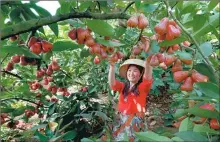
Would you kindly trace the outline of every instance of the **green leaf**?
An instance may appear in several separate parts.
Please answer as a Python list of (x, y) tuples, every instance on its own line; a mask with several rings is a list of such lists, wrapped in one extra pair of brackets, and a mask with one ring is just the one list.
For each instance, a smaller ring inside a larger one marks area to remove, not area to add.
[(80, 20), (68, 19), (64, 21), (66, 22), (72, 26), (77, 28), (78, 27), (83, 27), (84, 25), (84, 23)]
[(1, 113), (10, 113), (14, 111), (16, 109), (14, 108), (10, 108), (6, 107), (8, 108), (1, 108)]
[(53, 47), (52, 51), (59, 51), (70, 50), (74, 50), (80, 47), (78, 46), (80, 45), (78, 45), (71, 40), (60, 40), (56, 41), (54, 44), (53, 42)]
[(18, 23), (22, 21), (21, 16), (20, 18), (21, 10), (21, 9), (17, 7), (17, 8), (12, 9), (9, 14), (10, 21), (14, 23)]
[(82, 140), (81, 138), (81, 142), (96, 142), (92, 140), (87, 138), (83, 138)]
[[(53, 16), (47, 11), (47, 10), (41, 7), (36, 5), (37, 4), (32, 4), (31, 6), (35, 9), (40, 16), (41, 17)], [(47, 25), (50, 27), (50, 28), (54, 33), (58, 38), (59, 31), (58, 28), (58, 24), (56, 23), (52, 24)]]
[(141, 1), (139, 0), (135, 0), (135, 6), (137, 10), (139, 10), (141, 5)]
[(174, 137), (170, 139), (173, 140), (175, 142), (184, 142), (184, 140), (178, 137)]
[(71, 12), (70, 11), (70, 6), (71, 6), (69, 1), (67, 1), (59, 0), (59, 3), (61, 7), (60, 8), (60, 14), (63, 14)]
[(83, 58), (88, 57), (90, 55), (89, 50), (85, 49), (82, 49), (81, 53), (80, 51), (80, 57)]
[(97, 42), (106, 46), (113, 47), (117, 47), (125, 45), (123, 43), (115, 42), (110, 40), (100, 39), (96, 39)]
[(36, 130), (35, 134), (40, 140), (42, 142), (48, 142), (48, 138), (44, 135), (41, 133), (37, 131)]
[(142, 141), (149, 141), (160, 142), (164, 142), (164, 141), (168, 142), (172, 142), (172, 140), (167, 137), (163, 136), (161, 136), (153, 132), (149, 131), (145, 132), (135, 132), (135, 134), (139, 140), (140, 139)]
[(197, 85), (195, 86), (199, 86), (198, 87), (204, 95), (215, 99), (219, 99), (220, 98), (219, 95), (219, 87), (215, 84), (208, 82), (199, 82), (195, 84)]
[(179, 132), (175, 134), (177, 136), (185, 141), (191, 141), (202, 142), (200, 141), (204, 142), (209, 140), (204, 136), (198, 133), (190, 131), (186, 131), (184, 132)]
[(209, 3), (207, 8), (209, 12), (210, 11), (213, 10), (219, 2), (218, 0), (211, 0)]
[(206, 16), (202, 15), (195, 15), (193, 18), (193, 30), (195, 31), (199, 30), (203, 25), (204, 27), (204, 23), (205, 24), (207, 20)]
[(155, 53), (156, 53), (160, 50), (160, 46), (159, 46), (157, 41), (156, 40), (152, 40), (150, 45), (151, 47), (150, 48), (150, 52)]
[(36, 19), (40, 17), (36, 15), (35, 14), (30, 8), (30, 4), (26, 3), (24, 4), (23, 4), (20, 6), (24, 9), (24, 13), (26, 13), (30, 19)]
[(121, 36), (126, 32), (126, 28), (125, 28), (121, 26), (120, 26), (115, 29), (115, 33), (117, 38)]
[(217, 14), (210, 16), (208, 21), (210, 21), (204, 25), (200, 30), (197, 31), (192, 35), (196, 38), (200, 38), (200, 36), (204, 36), (206, 33), (210, 32), (210, 29), (213, 29), (209, 27), (217, 27), (219, 24), (219, 13), (215, 13)]
[(164, 86), (165, 85), (161, 79), (157, 78), (156, 77), (153, 83), (153, 85), (158, 86)]
[(192, 107), (194, 108), (190, 108), (186, 110), (187, 112), (195, 115), (200, 117), (211, 118), (218, 118), (219, 115), (218, 112), (207, 110), (196, 107)]
[(52, 24), (47, 25), (50, 27), (50, 28), (54, 33), (58, 38), (59, 31), (58, 28), (58, 24), (56, 23)]
[(203, 133), (207, 134), (205, 133), (215, 134), (219, 135), (220, 133), (219, 131), (216, 131), (212, 129), (211, 130), (209, 126), (195, 124), (193, 130), (195, 132)]
[(198, 63), (200, 64), (196, 64), (194, 67), (194, 69), (195, 69), (201, 73), (202, 74), (208, 76), (210, 81), (213, 83), (217, 83), (217, 81), (215, 77), (212, 72), (211, 68), (207, 65), (204, 63)]
[(150, 13), (155, 11), (155, 9), (160, 5), (156, 4), (158, 5), (154, 4), (143, 4), (145, 5), (141, 5), (140, 10), (141, 11), (143, 11), (145, 13)]
[(170, 41), (166, 40), (162, 41), (164, 42), (159, 43), (159, 46), (170, 46), (176, 44), (178, 44), (184, 41), (186, 41), (186, 38), (181, 36), (182, 37), (179, 37), (175, 39)]
[(181, 15), (188, 13), (192, 13), (190, 14), (195, 13), (195, 11), (197, 3), (195, 2), (184, 2), (183, 4), (183, 8), (180, 12), (180, 16)]
[(75, 132), (77, 131), (72, 130), (74, 131), (69, 131), (64, 134), (63, 134), (62, 138), (63, 136), (62, 140), (65, 141), (71, 140), (75, 138), (77, 133)]
[(176, 118), (178, 118), (188, 113), (187, 112), (185, 109), (177, 109), (174, 115), (172, 115)]
[(89, 89), (89, 94), (90, 94), (96, 91), (97, 87), (98, 86), (93, 86), (89, 87), (88, 91)]
[(32, 131), (34, 131), (41, 128), (46, 128), (47, 124), (39, 124), (41, 125), (36, 125), (31, 128)]
[(102, 20), (87, 20), (87, 26), (94, 32), (100, 35), (105, 36), (110, 36), (110, 37), (114, 35), (115, 32), (112, 26)]
[(202, 44), (201, 43), (200, 48), (202, 52), (206, 57), (212, 54), (212, 44), (210, 42), (206, 42)]
[(181, 59), (192, 59), (192, 55), (191, 54), (184, 51), (177, 51), (176, 53), (179, 57)]
[(50, 105), (48, 110), (48, 114), (51, 115), (54, 113), (56, 106), (55, 102), (54, 104)]
[(191, 119), (190, 121), (189, 117), (185, 118), (181, 123), (179, 128), (179, 132), (192, 130), (193, 129), (193, 125)]
[(43, 60), (47, 62), (48, 61), (50, 61), (50, 57), (51, 58), (53, 54), (52, 55), (52, 51), (50, 51), (48, 52), (43, 54), (42, 56)]
[(106, 115), (106, 114), (100, 111), (93, 111), (95, 112), (95, 116), (99, 116), (100, 117), (104, 120), (107, 121), (105, 120), (109, 120), (109, 119)]
[(24, 55), (28, 57), (40, 58), (39, 57), (39, 56), (31, 52), (30, 52), (28, 48), (24, 46), (9, 45), (7, 46), (1, 47), (0, 57), (1, 56), (3, 56), (7, 54), (8, 53), (10, 53), (12, 55), (18, 54), (19, 55)]
[(84, 2), (80, 4), (79, 9), (80, 11), (84, 11), (88, 9), (86, 8), (89, 8), (93, 2), (91, 1), (84, 1)]
[(5, 18), (1, 12), (0, 11), (0, 16), (1, 18), (0, 23), (0, 27), (3, 28), (5, 27), (4, 20), (5, 22)]

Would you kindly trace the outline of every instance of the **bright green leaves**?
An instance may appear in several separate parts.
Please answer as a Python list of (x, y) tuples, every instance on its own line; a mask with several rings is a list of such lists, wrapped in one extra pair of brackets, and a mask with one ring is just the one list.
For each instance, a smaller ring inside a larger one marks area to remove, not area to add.
[[(44, 17), (51, 16), (51, 14), (45, 9), (34, 4), (30, 5), (33, 7), (31, 8), (35, 8), (33, 9), (37, 11), (37, 13), (41, 16), (39, 17)], [(48, 25), (52, 31), (53, 31), (56, 36), (58, 36), (59, 31), (58, 30), (58, 25), (59, 24), (56, 23)]]
[(18, 23), (22, 21), (21, 16), (20, 18), (21, 10), (20, 8), (14, 8), (14, 9), (10, 11), (9, 15), (10, 21), (14, 23)]
[(218, 0), (211, 0), (208, 5), (207, 10), (210, 11), (214, 9), (219, 2)]
[(164, 42), (159, 43), (160, 46), (170, 46), (176, 44), (178, 44), (186, 40), (186, 38), (182, 36), (180, 37), (179, 37), (170, 41), (166, 40), (162, 41)]
[(94, 3), (91, 1), (87, 1), (83, 2), (81, 5), (80, 3), (79, 9), (80, 11), (84, 11), (88, 9), (86, 8), (88, 8)]
[(210, 127), (206, 125), (201, 125), (195, 124), (195, 125), (193, 129), (194, 132), (202, 133), (207, 134), (205, 133), (215, 134), (219, 135), (220, 133), (220, 132), (216, 131), (212, 129), (210, 129)]
[(29, 51), (29, 49), (23, 46), (9, 45), (7, 46), (1, 47), (1, 51), (0, 56), (3, 56), (7, 54), (8, 53), (10, 53), (12, 55), (18, 54), (19, 55), (24, 55), (28, 57), (40, 58), (39, 57), (39, 56)]
[(207, 65), (203, 63), (199, 63), (195, 65), (194, 68), (195, 69), (200, 72), (200, 73), (209, 77), (209, 81), (211, 81), (213, 83), (217, 83), (217, 81), (214, 75), (213, 74), (211, 69), (210, 66)]
[(192, 55), (189, 53), (182, 51), (177, 51), (176, 53), (179, 57), (181, 59), (192, 59)]
[(68, 12), (70, 12), (71, 4), (70, 3), (72, 2), (68, 1), (59, 0), (60, 8), (60, 14), (70, 13)]
[[(213, 50), (212, 52), (212, 44), (210, 42), (206, 42), (202, 44), (201, 43), (200, 48), (202, 52), (204, 56), (205, 54), (206, 57), (212, 54)], [(201, 57), (200, 56), (200, 58), (201, 58)]]
[[(203, 27), (201, 26), (205, 26), (204, 25), (208, 19), (207, 16), (208, 15), (202, 14), (198, 15), (200, 14), (196, 15), (194, 15), (193, 20), (193, 30), (196, 31), (197, 31), (201, 28)], [(196, 21), (196, 25), (195, 23)]]
[(155, 4), (144, 4), (140, 6), (140, 11), (143, 11), (145, 13), (150, 13), (155, 11), (158, 6), (158, 3), (157, 5)]
[(187, 112), (192, 114), (196, 116), (208, 118), (218, 118), (219, 114), (218, 112), (208, 110), (199, 108), (197, 107), (192, 107), (194, 108), (190, 108), (186, 110)]
[(193, 125), (191, 119), (190, 121), (189, 117), (185, 118), (181, 123), (179, 128), (179, 132), (186, 131), (191, 131), (193, 129)]
[(185, 141), (208, 141), (208, 139), (204, 136), (199, 133), (194, 132), (190, 131), (183, 131), (185, 132), (181, 132), (174, 134)]
[(192, 2), (189, 1), (185, 2), (184, 2), (183, 6), (180, 12), (181, 15), (193, 12), (195, 13), (195, 11), (194, 11), (196, 7), (197, 3), (196, 5), (196, 2)]
[(61, 51), (68, 50), (72, 50), (76, 49), (80, 47), (81, 46), (75, 43), (71, 40), (60, 40), (56, 41), (53, 45), (53, 47), (52, 51)]
[(156, 53), (160, 50), (160, 46), (159, 46), (157, 41), (156, 40), (152, 40), (150, 46), (151, 46), (150, 51), (150, 52), (155, 53)]
[(50, 141), (56, 141), (61, 140), (66, 141), (71, 140), (75, 138), (77, 133), (75, 132), (77, 131), (69, 131), (57, 137), (50, 139)]
[(123, 46), (124, 44), (121, 43), (108, 40), (100, 39), (96, 39), (97, 42), (106, 46), (113, 47)]
[(112, 37), (114, 35), (115, 31), (111, 25), (106, 22), (105, 22), (102, 20), (87, 20), (87, 24), (90, 29), (94, 32), (100, 35), (104, 36), (108, 36)]
[[(207, 33), (213, 30), (210, 30), (214, 27), (217, 27), (219, 24), (219, 13), (217, 13), (209, 17), (209, 21), (208, 19), (209, 22), (207, 23), (201, 28), (193, 34), (194, 37), (198, 37), (198, 39), (201, 35), (202, 36)], [(196, 24), (195, 22), (194, 24)]]
[(151, 131), (146, 131), (148, 132), (135, 132), (136, 137), (142, 141), (149, 141), (160, 142), (164, 141), (168, 142), (172, 142), (172, 140), (170, 138), (163, 136), (158, 135), (158, 134)]
[(219, 87), (215, 84), (208, 82), (199, 82), (201, 83), (196, 83), (196, 84), (201, 92), (207, 96), (215, 99), (219, 99)]

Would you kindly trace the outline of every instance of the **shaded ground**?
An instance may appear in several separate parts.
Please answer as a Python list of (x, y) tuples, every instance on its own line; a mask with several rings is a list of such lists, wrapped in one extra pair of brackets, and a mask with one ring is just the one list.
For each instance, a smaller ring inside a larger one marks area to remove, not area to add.
[[(167, 113), (169, 113), (169, 105), (171, 104), (172, 100), (171, 96), (166, 93), (165, 94), (158, 96), (152, 95), (148, 95), (147, 99), (147, 103), (145, 116), (149, 131), (155, 129), (159, 127), (163, 127), (164, 126), (163, 115)], [(97, 101), (101, 103), (101, 104), (110, 102), (109, 101), (108, 98), (108, 96), (106, 95), (101, 94), (103, 95), (99, 95), (100, 99), (95, 101)]]

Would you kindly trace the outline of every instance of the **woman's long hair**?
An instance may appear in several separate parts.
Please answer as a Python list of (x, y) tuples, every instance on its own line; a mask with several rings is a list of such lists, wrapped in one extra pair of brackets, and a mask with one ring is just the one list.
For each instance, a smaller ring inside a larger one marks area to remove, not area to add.
[(139, 80), (131, 89), (130, 91), (130, 82), (129, 83), (128, 78), (125, 84), (125, 86), (122, 92), (124, 97), (125, 98), (126, 98), (129, 92), (135, 93), (133, 94), (136, 96), (138, 96), (139, 95), (138, 86), (142, 81), (142, 79), (143, 73), (142, 73), (144, 68), (140, 66), (132, 64), (131, 63), (128, 67), (128, 70), (130, 66), (134, 66), (137, 67), (140, 72), (140, 76), (141, 75)]

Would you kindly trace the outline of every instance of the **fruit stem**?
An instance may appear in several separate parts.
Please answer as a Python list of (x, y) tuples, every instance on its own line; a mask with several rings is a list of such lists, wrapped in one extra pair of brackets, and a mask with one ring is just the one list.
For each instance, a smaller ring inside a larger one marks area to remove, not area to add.
[(205, 62), (211, 69), (214, 75), (217, 80), (218, 83), (219, 78), (217, 74), (214, 72), (216, 72), (212, 64), (207, 57), (204, 56), (206, 55), (204, 55), (199, 47), (199, 45), (197, 41), (195, 39), (185, 28), (181, 23), (178, 19), (177, 21), (177, 19), (171, 10), (171, 9), (167, 0), (164, 1), (164, 2), (167, 8), (170, 15), (173, 19), (180, 27), (190, 39), (192, 41), (195, 43), (196, 48), (202, 56), (204, 58)]

